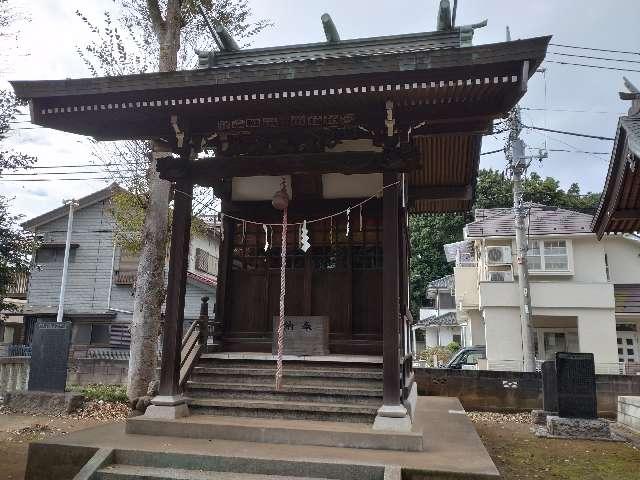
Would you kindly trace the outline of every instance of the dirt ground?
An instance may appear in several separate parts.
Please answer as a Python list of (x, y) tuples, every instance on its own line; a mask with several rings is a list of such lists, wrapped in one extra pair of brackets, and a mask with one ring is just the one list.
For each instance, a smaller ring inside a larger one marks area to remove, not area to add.
[(54, 417), (30, 415), (25, 415), (10, 413), (0, 406), (0, 456), (1, 462), (0, 471), (0, 480), (22, 480), (24, 476), (27, 458), (28, 444), (32, 441), (41, 440), (65, 435), (69, 433), (109, 422), (120, 421), (126, 416), (128, 408), (121, 405), (107, 404), (103, 402), (90, 402), (79, 413), (72, 416), (62, 417)]
[(587, 480), (640, 480), (640, 449), (628, 443), (599, 441), (571, 441), (537, 438), (530, 431), (530, 423), (522, 421), (523, 417), (515, 417), (514, 421), (509, 421), (509, 416), (504, 416), (472, 414), (472, 420), (490, 455), (505, 480), (536, 479)]

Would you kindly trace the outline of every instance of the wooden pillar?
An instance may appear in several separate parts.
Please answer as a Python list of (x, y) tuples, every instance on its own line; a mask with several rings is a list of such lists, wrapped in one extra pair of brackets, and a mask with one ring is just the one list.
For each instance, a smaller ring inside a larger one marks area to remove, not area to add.
[(159, 395), (166, 397), (175, 397), (180, 395), (180, 359), (183, 328), (185, 297), (192, 209), (193, 184), (183, 181), (175, 183), (174, 206), (170, 249), (167, 294), (163, 335), (162, 361), (161, 365)]
[(225, 328), (225, 316), (227, 312), (227, 307), (228, 294), (230, 286), (230, 279), (235, 231), (235, 221), (227, 217), (223, 217), (222, 227), (223, 231), (223, 239), (219, 251), (219, 260), (217, 280), (215, 311), (215, 318), (213, 332), (213, 339), (215, 345), (221, 343)]
[[(400, 381), (399, 306), (400, 302), (399, 293), (399, 279), (400, 273), (399, 256), (399, 186), (385, 188), (383, 195), (383, 407), (400, 405)], [(394, 173), (384, 173), (383, 185), (390, 185), (398, 181), (398, 175)]]

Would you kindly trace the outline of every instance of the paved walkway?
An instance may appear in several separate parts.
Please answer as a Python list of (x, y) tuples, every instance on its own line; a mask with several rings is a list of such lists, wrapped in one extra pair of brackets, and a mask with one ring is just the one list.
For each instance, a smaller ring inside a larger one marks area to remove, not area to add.
[(74, 433), (64, 438), (40, 443), (41, 447), (33, 450), (42, 458), (29, 458), (30, 462), (44, 464), (62, 453), (60, 447), (69, 446), (184, 453), (230, 457), (312, 461), (333, 463), (379, 465), (397, 465), (413, 471), (426, 472), (438, 471), (495, 476), (499, 473), (458, 400), (450, 397), (419, 397), (414, 427), (424, 432), (424, 452), (414, 452), (275, 444), (138, 435), (126, 434), (122, 424), (103, 426)]

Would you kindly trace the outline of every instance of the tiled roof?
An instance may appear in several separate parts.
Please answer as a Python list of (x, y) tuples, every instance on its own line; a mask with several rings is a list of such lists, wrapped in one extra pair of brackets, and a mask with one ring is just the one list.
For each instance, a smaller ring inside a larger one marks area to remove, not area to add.
[(430, 289), (450, 289), (454, 287), (454, 275), (452, 274), (441, 278), (433, 280), (434, 281), (429, 282), (427, 288)]
[(640, 217), (637, 212), (640, 205), (640, 191), (638, 187), (640, 183), (640, 173), (636, 165), (640, 160), (640, 113), (625, 117), (620, 117), (618, 124), (617, 131), (604, 188), (596, 214), (592, 223), (593, 231), (597, 233), (599, 238), (606, 233), (630, 233), (640, 230)]
[(425, 326), (455, 326), (459, 325), (457, 319), (456, 312), (448, 312), (438, 316), (432, 316), (418, 321), (418, 325)]
[(473, 254), (473, 241), (466, 240), (462, 241), (443, 245), (443, 247), (447, 261), (448, 262), (456, 262), (458, 254), (465, 255), (469, 255)]
[[(536, 236), (563, 234), (591, 233), (590, 227), (593, 216), (556, 207), (551, 207), (528, 202), (529, 214), (526, 221), (529, 235)], [(466, 225), (465, 229), (467, 238), (474, 238), (496, 236), (515, 237), (514, 214), (512, 208), (497, 208), (495, 209), (477, 209), (475, 213), (476, 220)]]
[(615, 313), (640, 313), (640, 284), (614, 284), (615, 309)]

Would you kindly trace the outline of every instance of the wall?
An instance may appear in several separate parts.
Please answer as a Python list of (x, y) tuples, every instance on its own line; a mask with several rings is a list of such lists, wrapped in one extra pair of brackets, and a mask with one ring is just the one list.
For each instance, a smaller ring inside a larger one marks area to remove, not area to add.
[(68, 370), (67, 384), (72, 385), (105, 384), (114, 385), (119, 384), (123, 385), (127, 383), (128, 360), (100, 359), (91, 359), (83, 358), (81, 359), (70, 359)]
[(463, 308), (469, 308), (478, 307), (479, 303), (478, 284), (478, 267), (454, 267), (455, 283), (455, 299), (457, 304), (462, 304)]
[[(504, 412), (528, 411), (534, 409), (542, 408), (542, 383), (540, 373), (530, 373), (480, 370), (460, 370), (416, 368), (415, 372), (419, 395), (450, 396), (457, 396), (466, 410), (474, 410)], [(640, 395), (640, 376), (604, 375), (596, 375), (596, 386), (599, 416), (615, 417), (617, 409), (617, 397), (624, 395)]]
[(632, 240), (619, 236), (605, 236), (602, 241), (608, 260), (611, 282), (615, 284), (635, 284), (640, 283), (640, 242)]
[(483, 312), (485, 321), (486, 348), (488, 367), (492, 369), (521, 370), (522, 368), (521, 361), (522, 357), (521, 338), (521, 327), (519, 315), (519, 308), (507, 307), (486, 307)]
[[(71, 309), (86, 312), (97, 312), (106, 310), (109, 285), (111, 274), (111, 262), (113, 250), (112, 235), (113, 226), (107, 211), (106, 201), (101, 201), (91, 206), (77, 210), (74, 214), (73, 230), (70, 241), (80, 245), (75, 252), (75, 257), (69, 264), (65, 304)], [(30, 275), (27, 302), (29, 306), (48, 307), (57, 307), (58, 301), (63, 263), (59, 261), (54, 263), (44, 263), (40, 270), (33, 268)], [(51, 241), (65, 243), (68, 218), (64, 217), (37, 228), (36, 234), (48, 233)]]

